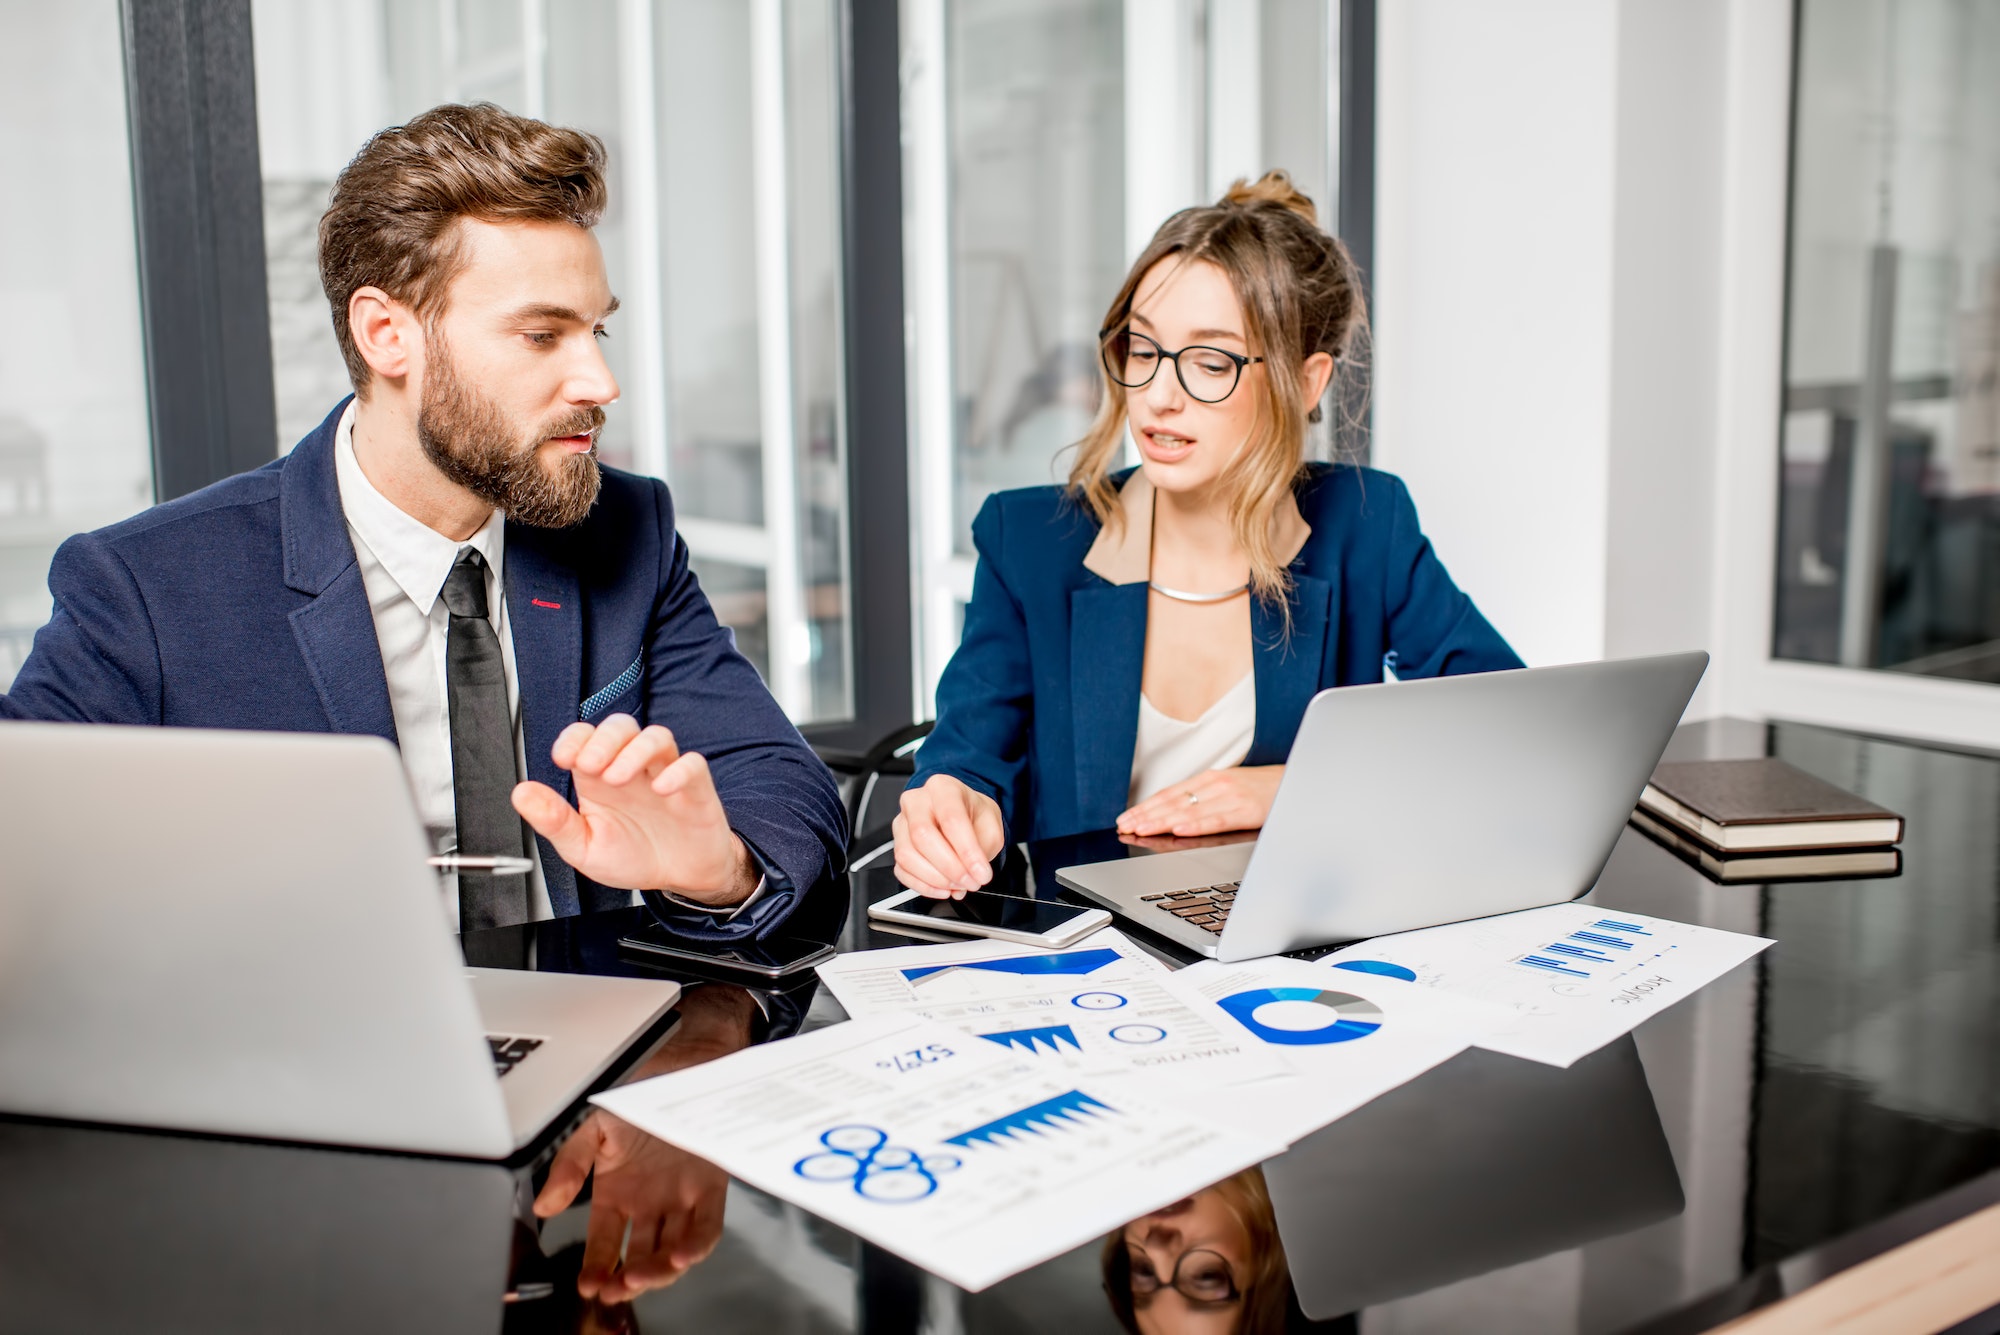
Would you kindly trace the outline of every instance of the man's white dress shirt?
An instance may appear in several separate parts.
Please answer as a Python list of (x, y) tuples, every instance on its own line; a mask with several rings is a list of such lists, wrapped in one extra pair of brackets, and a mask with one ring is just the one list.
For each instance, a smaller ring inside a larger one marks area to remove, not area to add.
[[(527, 775), (517, 672), (504, 589), (504, 513), (496, 508), (482, 528), (461, 545), (402, 511), (376, 489), (360, 468), (352, 443), (357, 406), (350, 402), (336, 430), (335, 463), (339, 496), (377, 633), (402, 760), (418, 810), (436, 853), (490, 856), (514, 850), (458, 849), (447, 674), (449, 614), (441, 599), (442, 587), (464, 547), (477, 549), (486, 563), (488, 614), (501, 646), (518, 775)], [(537, 846), (529, 835), (526, 852), (535, 864), (529, 882), (529, 915), (536, 921), (554, 916)], [(725, 922), (757, 901), (768, 887), (762, 878), (741, 903), (719, 908), (669, 894), (674, 903), (712, 913)], [(447, 921), (457, 931), (459, 907), (457, 874), (444, 874), (440, 884)]]
[[(489, 617), (501, 645), (518, 774), (526, 774), (517, 672), (504, 591), (504, 513), (496, 509), (482, 528), (461, 545), (402, 511), (375, 488), (360, 468), (352, 445), (356, 406), (350, 403), (336, 431), (335, 462), (339, 495), (376, 628), (402, 760), (418, 810), (435, 852), (485, 856), (514, 853), (518, 850), (458, 849), (447, 676), (448, 612), (441, 599), (442, 586), (466, 545), (478, 550), (486, 564)], [(544, 875), (530, 839), (529, 913), (534, 920), (553, 917)], [(457, 875), (441, 876), (446, 919), (456, 931), (459, 913)]]

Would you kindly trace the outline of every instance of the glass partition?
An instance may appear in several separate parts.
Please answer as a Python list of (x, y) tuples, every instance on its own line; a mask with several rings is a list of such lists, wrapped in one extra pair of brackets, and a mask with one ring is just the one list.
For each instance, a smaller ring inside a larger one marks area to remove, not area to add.
[(2000, 683), (2000, 0), (1803, 0), (1798, 15), (1779, 541), (1773, 652), (1774, 657)]
[(611, 152), (611, 207), (598, 231), (621, 306), (605, 349), (624, 396), (610, 412), (600, 451), (606, 463), (665, 478), (673, 489), (680, 532), (721, 616), (796, 722), (834, 721), (851, 713), (842, 359), (834, 0), (408, 0), (331, 4), (316, 0), (254, 0), (253, 11), (281, 449), (309, 431), (348, 390), (316, 272), (313, 230), (334, 176), (371, 133), (442, 102), (489, 100), (521, 113), (600, 134)]
[(971, 519), (992, 490), (1058, 482), (1068, 469), (1064, 451), (1085, 433), (1099, 398), (1096, 333), (1104, 308), (1125, 274), (1123, 0), (956, 0), (947, 7), (948, 116), (951, 156), (952, 370), (960, 419), (954, 453), (954, 551), (971, 555)]
[(10, 206), (0, 210), (0, 304), (10, 315), (0, 326), (0, 691), (7, 690), (52, 607), (45, 580), (50, 559), (65, 537), (121, 519), (152, 503), (153, 486), (119, 9), (111, 0), (54, 5), (31, 0), (0, 0), (0, 77), (12, 107), (53, 109), (50, 114), (0, 116), (0, 178), (8, 182)]

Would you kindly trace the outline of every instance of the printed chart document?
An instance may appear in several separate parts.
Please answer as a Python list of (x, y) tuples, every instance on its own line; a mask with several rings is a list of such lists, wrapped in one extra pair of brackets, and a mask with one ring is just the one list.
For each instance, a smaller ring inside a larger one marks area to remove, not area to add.
[(910, 1012), (951, 1025), (988, 1042), (1010, 1047), (1040, 1063), (1088, 1073), (1140, 1070), (1170, 1072), (1201, 1083), (1234, 1084), (1284, 1074), (1289, 1068), (1281, 1055), (1247, 1039), (1223, 1011), (1116, 930), (1106, 928), (1069, 947), (1051, 950), (988, 942), (892, 948), (844, 955), (819, 967), (820, 978), (853, 1018)]
[(1333, 980), (1318, 963), (1275, 957), (1238, 964), (1199, 962), (1176, 975), (1216, 1003), (1250, 1042), (1284, 1054), (1293, 1073), (1250, 1085), (1192, 1087), (1177, 1095), (1178, 1105), (1209, 1120), (1276, 1137), (1292, 1143), (1451, 1058), (1469, 1046), (1471, 1037), (1511, 1018), (1506, 1010), (1371, 974)]
[(1318, 962), (1320, 969), (1399, 979), (1451, 994), (1509, 1007), (1513, 1013), (1507, 1025), (1474, 1038), (1481, 1047), (1565, 1068), (1771, 946), (1771, 940), (1574, 902), (1381, 937), (1335, 951)]
[[(940, 945), (908, 945), (843, 953), (817, 967), (820, 980), (854, 1019), (912, 1009), (941, 994), (940, 987), (961, 991), (983, 987), (998, 992), (1048, 975), (1057, 969), (1099, 981), (1121, 981), (1130, 977), (1166, 977), (1169, 969), (1114, 927), (1105, 927), (1060, 950), (1003, 941), (949, 941)], [(1059, 963), (995, 963), (1006, 961), (1055, 961)], [(1067, 959), (1088, 952), (1088, 960)]]
[(977, 1291), (1282, 1151), (1285, 1143), (1250, 1132), (1221, 1129), (1145, 1098), (1137, 1087), (1110, 1092), (1061, 1070), (1036, 1066), (1016, 1049), (975, 1039), (934, 1021), (905, 1013), (854, 1020), (595, 1096), (593, 1101), (651, 1134), (703, 1156), (745, 1182), (806, 1209), (968, 1290)]

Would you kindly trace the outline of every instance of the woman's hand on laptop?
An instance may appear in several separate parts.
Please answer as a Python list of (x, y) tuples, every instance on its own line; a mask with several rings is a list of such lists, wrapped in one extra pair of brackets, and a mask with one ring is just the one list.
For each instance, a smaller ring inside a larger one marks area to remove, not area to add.
[(932, 898), (958, 898), (991, 882), (993, 874), (991, 862), (1005, 843), (1004, 820), (998, 802), (948, 775), (938, 774), (917, 789), (906, 789), (901, 798), (901, 811), (893, 823), (896, 877), (902, 884)]
[(1229, 831), (1262, 829), (1286, 767), (1281, 765), (1210, 770), (1161, 790), (1120, 814), (1115, 828), (1122, 835), (1152, 835), (1197, 836)]
[(740, 902), (756, 888), (757, 868), (743, 842), (730, 828), (704, 757), (680, 752), (669, 729), (656, 725), (641, 729), (636, 720), (623, 714), (608, 716), (601, 724), (573, 723), (560, 734), (551, 752), (555, 765), (572, 773), (578, 799), (574, 808), (549, 786), (529, 780), (513, 789), (514, 808), (579, 873), (604, 886), (619, 889), (663, 890), (719, 907)]

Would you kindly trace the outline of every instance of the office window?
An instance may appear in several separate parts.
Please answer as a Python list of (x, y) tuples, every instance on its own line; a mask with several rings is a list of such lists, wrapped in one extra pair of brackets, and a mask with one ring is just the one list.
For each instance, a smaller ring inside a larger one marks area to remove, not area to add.
[(905, 246), (910, 258), (912, 429), (916, 442), (912, 505), (919, 593), (916, 611), (918, 676), (926, 703), (956, 643), (975, 563), (969, 523), (994, 490), (1062, 481), (1069, 448), (1082, 436), (1096, 407), (1096, 326), (1126, 264), (1125, 5), (1122, 0), (912, 0), (904, 5), (904, 38), (915, 77), (905, 96)]
[(1782, 658), (2000, 683), (2000, 4), (1993, 0), (1804, 0), (1799, 9), (1774, 656)]
[(960, 418), (953, 454), (954, 552), (971, 555), (970, 522), (990, 491), (1058, 481), (1068, 461), (1057, 458), (1087, 429), (1099, 399), (1096, 332), (1105, 303), (1124, 275), (1123, 5), (1116, 0), (1046, 0), (1027, 8), (1015, 0), (957, 0), (947, 7), (948, 120), (953, 166), (950, 221), (953, 298), (952, 372)]
[(611, 207), (598, 231), (620, 307), (606, 353), (623, 389), (600, 445), (606, 463), (665, 478), (673, 489), (681, 532), (718, 612), (796, 722), (843, 719), (852, 709), (839, 266), (838, 152), (833, 0), (322, 0), (255, 0), (253, 12), (281, 448), (289, 448), (348, 391), (317, 276), (313, 231), (333, 177), (371, 133), (442, 102), (491, 100), (514, 111), (600, 134), (611, 152)]
[[(924, 710), (955, 646), (975, 563), (969, 524), (992, 491), (1062, 481), (1099, 400), (1096, 329), (1131, 260), (1173, 211), (1217, 199), (1233, 180), (1282, 166), (1317, 204), (1327, 226), (1335, 216), (1338, 0), (903, 0), (905, 233), (913, 449), (912, 508), (918, 583), (915, 640)], [(1308, 445), (1322, 458), (1332, 445), (1323, 426)]]
[(119, 11), (110, 0), (63, 4), (0, 0), (0, 80), (16, 113), (0, 119), (0, 178), (8, 182), (9, 207), (0, 210), (0, 329), (0, 691), (7, 690), (52, 607), (45, 579), (53, 551), (68, 535), (122, 519), (152, 503), (153, 488)]

